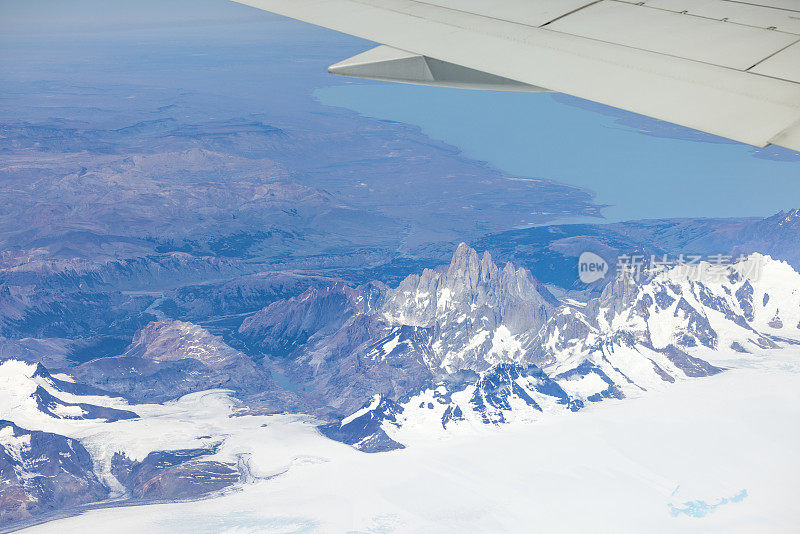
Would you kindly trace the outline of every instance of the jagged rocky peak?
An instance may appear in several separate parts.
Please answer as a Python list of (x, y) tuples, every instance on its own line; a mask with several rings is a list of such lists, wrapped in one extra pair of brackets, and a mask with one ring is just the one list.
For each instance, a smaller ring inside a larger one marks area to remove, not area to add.
[(433, 371), (455, 372), (460, 369), (483, 370), (496, 363), (520, 361), (525, 357), (525, 352), (516, 336), (526, 332), (539, 331), (560, 302), (526, 270), (509, 263), (500, 269), (486, 252), (482, 256), (463, 242), (457, 249), (450, 264), (436, 269), (427, 269), (420, 275), (409, 276), (394, 290), (389, 291), (382, 309), (382, 318), (391, 325), (429, 328), (431, 356), (425, 359)]
[(541, 309), (551, 308), (558, 305), (558, 300), (525, 269), (516, 267), (509, 262), (501, 269), (493, 262), (490, 254), (486, 252), (481, 256), (465, 243), (461, 243), (456, 250), (449, 265), (442, 268), (424, 270), (422, 274), (409, 276), (401, 282), (397, 289), (391, 291), (384, 306), (384, 313), (391, 322), (426, 327), (452, 312), (469, 314), (483, 307), (496, 308), (501, 315), (522, 303), (535, 314)]
[(475, 304), (481, 305), (482, 296), (486, 302), (502, 304), (502, 298), (534, 299), (548, 302), (550, 304), (557, 304), (555, 298), (536, 281), (528, 269), (517, 268), (509, 262), (501, 269), (493, 261), (488, 251), (481, 256), (473, 249), (464, 243), (460, 243), (448, 267), (444, 281), (444, 286), (452, 291), (452, 296), (460, 296), (471, 297), (475, 299)]
[(493, 262), (490, 254), (486, 251), (481, 258), (477, 252), (465, 243), (461, 243), (457, 248), (447, 269), (447, 279), (454, 284), (458, 284), (464, 287), (472, 290), (476, 290), (480, 284), (487, 284), (492, 280), (497, 278), (498, 268)]

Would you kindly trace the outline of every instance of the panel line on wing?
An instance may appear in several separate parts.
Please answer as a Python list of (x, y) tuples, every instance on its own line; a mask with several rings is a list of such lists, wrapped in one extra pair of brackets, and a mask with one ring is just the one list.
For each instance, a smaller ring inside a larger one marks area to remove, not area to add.
[(539, 27), (544, 28), (551, 24), (571, 15), (572, 15), (581, 10), (589, 7), (602, 1), (603, 0), (596, 0), (596, 1), (573, 10), (543, 24)]
[(800, 44), (800, 39), (795, 41), (778, 50), (766, 57), (762, 59), (747, 69), (745, 70), (750, 71), (765, 62), (795, 45)]
[(747, 2), (739, 0), (724, 0), (731, 3), (748, 5), (767, 8), (779, 9), (787, 11), (800, 12), (800, 9), (797, 9), (786, 7), (782, 4), (780, 5), (770, 4), (751, 2)]
[(726, 0), (705, 0), (701, 2), (694, 0), (643, 0), (636, 2), (632, 0), (617, 0), (654, 9), (744, 26), (800, 35), (800, 17), (792, 16), (793, 12), (775, 8), (735, 2), (730, 2)]
[[(547, 29), (596, 40), (685, 59), (745, 71), (754, 65), (797, 41), (799, 36), (793, 34), (729, 23), (713, 19), (704, 18), (612, 0), (604, 0), (548, 25)], [(652, 28), (660, 28), (657, 33)]]
[[(540, 0), (536, 2), (526, 2), (518, 0), (498, 0), (488, 3), (483, 0), (414, 0), (418, 3), (493, 20), (536, 28), (543, 27), (552, 22), (603, 0), (582, 0), (569, 2), (563, 0), (544, 2)], [(559, 5), (554, 13), (550, 13), (555, 5)]]

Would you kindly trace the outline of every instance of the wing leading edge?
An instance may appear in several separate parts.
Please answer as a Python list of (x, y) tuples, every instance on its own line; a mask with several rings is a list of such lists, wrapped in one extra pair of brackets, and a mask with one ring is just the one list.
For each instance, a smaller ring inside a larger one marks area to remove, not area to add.
[[(497, 0), (491, 3), (469, 0), (235, 0), (248, 5), (387, 45), (332, 66), (331, 73), (409, 83), (496, 90), (531, 91), (551, 90), (561, 92), (761, 147), (773, 144), (800, 151), (800, 61), (800, 29), (796, 25), (798, 11), (720, 0), (697, 1), (692, 5), (712, 11), (719, 19), (678, 11), (687, 0), (654, 0), (647, 2), (560, 0)], [(800, 12), (800, 0), (781, 0), (785, 3), (796, 3)], [(736, 22), (721, 16), (729, 12)]]

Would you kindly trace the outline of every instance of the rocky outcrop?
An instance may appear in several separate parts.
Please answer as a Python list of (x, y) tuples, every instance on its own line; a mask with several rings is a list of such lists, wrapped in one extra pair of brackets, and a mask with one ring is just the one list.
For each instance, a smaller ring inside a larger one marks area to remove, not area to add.
[(0, 524), (23, 519), (64, 508), (102, 500), (108, 496), (109, 491), (98, 479), (93, 471), (93, 464), (90, 454), (77, 440), (49, 432), (26, 430), (9, 421), (0, 421)]
[(383, 424), (396, 425), (398, 416), (402, 411), (402, 407), (380, 395), (376, 395), (372, 400), (367, 403), (358, 411), (339, 422), (325, 425), (319, 427), (320, 433), (332, 439), (350, 445), (359, 450), (370, 453), (383, 452), (404, 448), (403, 445), (391, 439), (383, 428)]
[(186, 450), (164, 451), (151, 452), (142, 461), (135, 461), (120, 453), (114, 455), (111, 462), (111, 473), (126, 489), (131, 497), (138, 500), (173, 500), (197, 498), (229, 487), (240, 481), (240, 475), (235, 467), (221, 462), (203, 459), (216, 451), (201, 449), (190, 449)]
[(223, 340), (197, 325), (183, 321), (166, 320), (150, 323), (136, 334), (132, 343), (122, 356), (95, 359), (69, 371), (81, 381), (123, 396), (134, 402), (162, 402), (193, 392), (211, 389), (231, 389), (242, 398), (257, 397), (261, 399), (260, 406), (270, 411), (282, 411), (288, 407), (301, 405), (292, 392), (284, 390), (272, 378), (269, 372), (253, 361), (250, 357), (226, 344)]

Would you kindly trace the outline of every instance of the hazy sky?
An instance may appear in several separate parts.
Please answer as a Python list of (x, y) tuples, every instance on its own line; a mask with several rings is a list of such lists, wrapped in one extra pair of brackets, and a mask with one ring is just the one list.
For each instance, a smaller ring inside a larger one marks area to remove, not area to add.
[(267, 12), (262, 15), (254, 9), (224, 0), (0, 0), (0, 32), (7, 34), (37, 34), (58, 32), (79, 33), (99, 31), (119, 31), (149, 28), (162, 28), (210, 24), (223, 24), (251, 20), (255, 17), (270, 16)]

